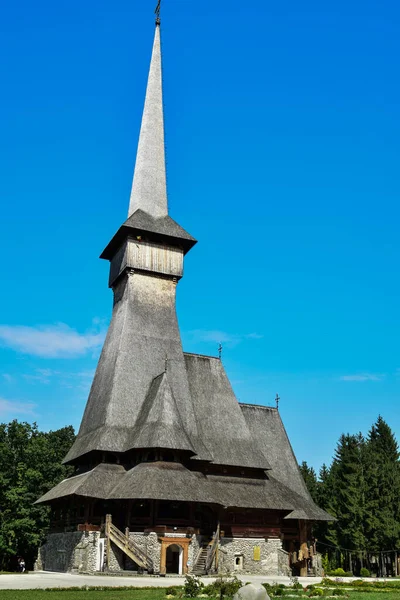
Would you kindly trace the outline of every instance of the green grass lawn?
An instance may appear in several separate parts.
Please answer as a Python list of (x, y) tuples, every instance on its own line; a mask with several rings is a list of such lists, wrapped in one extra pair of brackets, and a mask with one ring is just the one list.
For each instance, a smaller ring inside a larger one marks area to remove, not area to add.
[[(165, 600), (165, 588), (154, 588), (150, 589), (142, 588), (109, 588), (102, 590), (89, 589), (85, 590), (73, 589), (53, 590), (0, 590), (0, 596), (1, 600)], [(400, 590), (384, 592), (379, 591), (375, 592), (349, 591), (349, 600), (400, 600)], [(345, 600), (345, 597), (338, 596), (336, 600)], [(284, 596), (278, 599), (283, 600)], [(316, 598), (313, 600), (320, 600)]]
[[(385, 592), (376, 591), (370, 592), (365, 592), (365, 593), (357, 591), (358, 592), (349, 592), (349, 600), (400, 600), (400, 589), (395, 591)], [(343, 597), (338, 596), (338, 600)]]

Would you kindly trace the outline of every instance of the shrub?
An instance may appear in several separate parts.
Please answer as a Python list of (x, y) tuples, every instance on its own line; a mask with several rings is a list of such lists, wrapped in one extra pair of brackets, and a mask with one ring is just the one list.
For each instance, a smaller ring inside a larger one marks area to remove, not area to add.
[(328, 573), (329, 576), (342, 577), (346, 576), (346, 572), (342, 568), (338, 568), (334, 570), (329, 572)]
[(310, 592), (309, 596), (312, 597), (319, 597), (324, 595), (324, 591), (320, 588), (316, 587)]
[(345, 571), (344, 577), (353, 577), (353, 575), (352, 571), (347, 571), (346, 573)]
[(334, 584), (334, 582), (333, 580), (328, 578), (329, 577), (324, 577), (322, 580), (320, 585), (325, 585), (330, 586)]
[(336, 568), (334, 572), (334, 576), (338, 577), (342, 577), (346, 575), (345, 570), (341, 568)]
[(362, 567), (364, 568), (361, 568), (360, 572), (360, 576), (363, 577), (370, 577), (370, 571), (366, 568)]
[(168, 587), (165, 590), (166, 595), (176, 596), (178, 593), (178, 591), (176, 587), (172, 586)]
[(342, 596), (346, 595), (346, 594), (345, 590), (338, 588), (334, 589), (332, 592), (333, 597), (334, 596)]
[(184, 588), (184, 596), (192, 598), (197, 597), (201, 592), (204, 587), (204, 585), (197, 576), (186, 575), (185, 579)]
[(273, 589), (273, 595), (276, 596), (283, 596), (284, 592), (285, 591), (281, 588), (279, 587), (275, 587), (277, 588)]
[(220, 576), (212, 583), (205, 587), (203, 591), (211, 596), (218, 596), (221, 598), (224, 596), (228, 596), (232, 597), (243, 586), (243, 582), (235, 576), (231, 578)]
[(292, 589), (303, 589), (303, 587), (301, 583), (299, 583), (298, 577), (291, 577)]

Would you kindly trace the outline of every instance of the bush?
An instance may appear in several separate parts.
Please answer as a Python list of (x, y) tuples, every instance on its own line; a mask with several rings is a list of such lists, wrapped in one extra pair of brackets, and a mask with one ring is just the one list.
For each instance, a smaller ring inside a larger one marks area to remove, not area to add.
[(273, 595), (276, 596), (283, 596), (284, 592), (285, 591), (281, 588), (277, 587), (274, 589), (273, 590)]
[(184, 596), (192, 598), (197, 597), (201, 592), (204, 587), (204, 585), (197, 576), (186, 575), (185, 579), (184, 588)]
[(334, 596), (342, 596), (346, 595), (346, 594), (345, 590), (338, 588), (334, 589), (332, 592), (333, 597)]
[(366, 568), (362, 567), (364, 568), (361, 568), (360, 572), (360, 576), (363, 577), (370, 577), (370, 571)]
[(309, 596), (312, 597), (320, 597), (324, 595), (324, 590), (320, 588), (316, 587), (310, 592)]
[(203, 591), (210, 596), (217, 596), (221, 598), (224, 596), (232, 597), (243, 586), (243, 582), (235, 576), (231, 578), (220, 576), (212, 583), (205, 587)]
[(328, 573), (329, 576), (342, 577), (346, 576), (346, 572), (342, 568), (338, 568), (334, 570), (329, 572)]
[(165, 590), (166, 595), (170, 595), (174, 596), (178, 595), (178, 591), (176, 587), (172, 586), (168, 587)]
[(345, 571), (344, 577), (353, 577), (353, 573), (351, 571), (347, 571), (346, 573)]

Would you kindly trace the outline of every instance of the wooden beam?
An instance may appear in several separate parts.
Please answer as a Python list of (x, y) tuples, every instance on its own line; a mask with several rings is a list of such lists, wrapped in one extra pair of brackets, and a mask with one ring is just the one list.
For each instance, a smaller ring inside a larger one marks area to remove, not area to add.
[(110, 514), (106, 514), (106, 525), (105, 529), (106, 535), (106, 567), (107, 571), (109, 570), (110, 562), (111, 541), (110, 536), (110, 528), (112, 520), (112, 516)]
[(307, 561), (306, 557), (308, 556), (307, 533), (308, 533), (307, 529), (307, 523), (303, 520), (299, 520), (299, 534), (300, 552), (303, 556), (300, 567), (300, 577), (307, 577), (308, 574), (307, 569)]

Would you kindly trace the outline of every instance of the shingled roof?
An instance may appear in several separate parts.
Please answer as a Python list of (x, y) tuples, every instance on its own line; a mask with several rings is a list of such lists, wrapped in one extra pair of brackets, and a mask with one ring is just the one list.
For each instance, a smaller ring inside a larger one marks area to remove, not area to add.
[(291, 489), (298, 496), (297, 509), (285, 518), (301, 519), (309, 518), (331, 522), (334, 518), (316, 505), (312, 499), (303, 479), (294, 453), (278, 410), (276, 408), (250, 404), (240, 403), (241, 409), (253, 438), (257, 440), (260, 450), (268, 454), (272, 470), (271, 475), (280, 483)]
[(251, 434), (225, 371), (222, 361), (218, 358), (186, 353), (184, 355), (191, 397), (197, 421), (201, 424), (203, 441), (212, 457), (212, 462), (215, 464), (266, 469), (270, 468), (268, 453), (260, 449), (257, 439)]
[(169, 385), (167, 373), (165, 372), (155, 378), (152, 382), (149, 390), (137, 419), (135, 427), (135, 433), (132, 437), (132, 441), (130, 445), (134, 448), (157, 448), (181, 450), (187, 450), (194, 454), (194, 449), (185, 431), (179, 411), (170, 385)]
[(141, 209), (137, 209), (121, 226), (103, 251), (99, 258), (111, 260), (121, 245), (127, 238), (141, 236), (148, 238), (155, 242), (162, 242), (166, 244), (181, 246), (186, 254), (196, 243), (196, 240), (168, 215), (159, 217), (155, 217), (147, 213)]
[(123, 466), (112, 464), (100, 464), (91, 470), (66, 479), (62, 481), (41, 497), (34, 503), (48, 503), (60, 498), (73, 495), (103, 499), (107, 498), (120, 479), (124, 476), (126, 472)]
[(276, 510), (287, 512), (286, 518), (299, 518), (309, 520), (332, 520), (332, 517), (320, 509), (309, 499), (300, 496), (271, 476), (260, 478), (249, 478), (210, 474), (191, 470), (179, 463), (169, 462), (150, 462), (139, 464), (127, 471), (120, 465), (100, 465), (91, 471), (63, 481), (39, 499), (36, 503), (48, 503), (58, 498), (71, 495), (100, 498), (110, 500), (117, 499), (121, 500), (134, 498), (207, 503), (228, 507)]
[(258, 405), (240, 403), (241, 410), (253, 439), (257, 440), (259, 450), (264, 453), (268, 453), (268, 457), (270, 462), (274, 478), (282, 483), (304, 498), (310, 499), (310, 496), (300, 472), (296, 458), (289, 440), (278, 410), (276, 408)]

